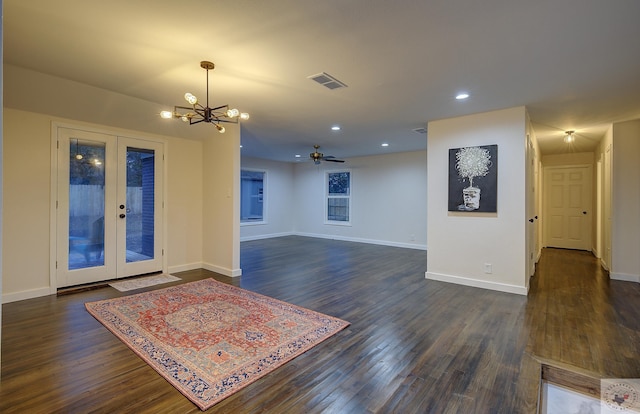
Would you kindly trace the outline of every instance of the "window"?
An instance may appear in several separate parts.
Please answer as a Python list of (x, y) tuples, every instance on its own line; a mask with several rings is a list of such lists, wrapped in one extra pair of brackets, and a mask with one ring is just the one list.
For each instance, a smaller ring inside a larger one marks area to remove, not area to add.
[(327, 197), (326, 222), (332, 224), (340, 224), (349, 225), (350, 223), (350, 172), (348, 171), (341, 171), (337, 172), (327, 172), (326, 178), (327, 188)]
[(241, 210), (240, 219), (241, 223), (265, 224), (264, 203), (264, 184), (266, 180), (266, 172), (253, 170), (241, 170)]

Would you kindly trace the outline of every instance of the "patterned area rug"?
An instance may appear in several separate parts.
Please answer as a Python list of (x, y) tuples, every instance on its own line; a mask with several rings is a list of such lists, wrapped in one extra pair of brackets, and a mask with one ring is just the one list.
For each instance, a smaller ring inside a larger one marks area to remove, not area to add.
[(157, 275), (134, 278), (127, 280), (116, 282), (110, 283), (109, 285), (114, 288), (122, 292), (139, 289), (147, 287), (181, 280), (180, 278), (170, 275), (164, 274)]
[(148, 292), (85, 304), (88, 311), (168, 381), (203, 411), (272, 371), (348, 326), (348, 322), (210, 279), (198, 281)]

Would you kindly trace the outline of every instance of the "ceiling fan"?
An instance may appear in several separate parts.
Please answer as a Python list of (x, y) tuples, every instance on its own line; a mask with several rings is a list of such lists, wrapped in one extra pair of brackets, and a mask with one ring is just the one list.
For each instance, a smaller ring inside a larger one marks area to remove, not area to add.
[(323, 153), (317, 152), (320, 147), (319, 145), (314, 145), (314, 152), (309, 154), (312, 161), (313, 160), (316, 165), (321, 163), (321, 161), (343, 163), (346, 161), (338, 159), (337, 159), (333, 156), (324, 156)]

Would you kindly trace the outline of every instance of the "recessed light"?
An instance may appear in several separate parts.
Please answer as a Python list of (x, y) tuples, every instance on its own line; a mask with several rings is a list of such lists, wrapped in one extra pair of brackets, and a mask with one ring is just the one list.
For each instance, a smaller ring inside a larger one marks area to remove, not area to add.
[(342, 129), (341, 128), (339, 125), (335, 125), (330, 128), (334, 131), (338, 131)]
[(464, 100), (468, 98), (469, 96), (469, 94), (467, 93), (459, 93), (456, 97), (457, 100)]
[(383, 147), (387, 147), (390, 145), (387, 143), (382, 143), (381, 146)]
[(300, 154), (296, 154), (295, 156), (296, 158), (300, 158), (302, 156)]

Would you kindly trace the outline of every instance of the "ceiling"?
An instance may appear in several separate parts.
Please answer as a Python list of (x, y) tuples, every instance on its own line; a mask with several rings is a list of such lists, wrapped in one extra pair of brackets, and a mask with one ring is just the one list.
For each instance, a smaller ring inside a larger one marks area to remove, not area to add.
[[(242, 155), (293, 162), (297, 153), (307, 157), (317, 143), (323, 152), (342, 158), (426, 149), (427, 136), (412, 130), (425, 127), (429, 121), (523, 105), (528, 109), (543, 154), (592, 150), (612, 122), (640, 118), (640, 2), (636, 0), (401, 0), (278, 0), (270, 1), (144, 0), (4, 0), (4, 62), (164, 105), (168, 109), (184, 104), (183, 94), (188, 91), (204, 99), (207, 79), (199, 61), (212, 60), (217, 66), (210, 76), (210, 106), (228, 104), (250, 113), (252, 118), (242, 124)], [(330, 90), (307, 78), (324, 71), (346, 84), (346, 88)], [(576, 130), (577, 140), (571, 148), (561, 140), (566, 130)], [(471, 95), (464, 101), (456, 101), (455, 96), (463, 90)], [(210, 125), (200, 124), (183, 128), (214, 128)], [(343, 128), (337, 132), (330, 130), (336, 124)]]

